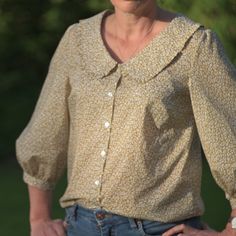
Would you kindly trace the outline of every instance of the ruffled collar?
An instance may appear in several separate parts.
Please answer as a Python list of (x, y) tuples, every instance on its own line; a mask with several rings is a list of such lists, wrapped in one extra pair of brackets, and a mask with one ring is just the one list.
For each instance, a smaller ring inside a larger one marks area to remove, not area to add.
[(81, 20), (79, 24), (81, 28), (81, 39), (80, 48), (82, 51), (81, 55), (84, 67), (88, 73), (93, 74), (96, 79), (105, 79), (106, 77), (118, 64), (126, 74), (128, 74), (138, 82), (142, 83), (146, 82), (161, 72), (182, 50), (188, 40), (201, 25), (200, 23), (192, 21), (190, 18), (180, 13), (155, 37), (142, 49), (135, 55), (127, 61), (121, 64), (112, 58), (105, 45), (102, 37), (101, 30), (103, 17), (111, 12), (111, 10), (107, 9), (89, 18)]

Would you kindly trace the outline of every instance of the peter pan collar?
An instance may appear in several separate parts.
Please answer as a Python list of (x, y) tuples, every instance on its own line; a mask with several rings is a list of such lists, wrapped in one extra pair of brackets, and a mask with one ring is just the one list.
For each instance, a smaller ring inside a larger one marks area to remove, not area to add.
[[(202, 24), (193, 21), (179, 12), (178, 15), (169, 23), (167, 27), (151, 40), (147, 46), (141, 50), (133, 57), (120, 65), (125, 73), (128, 74), (138, 82), (142, 83), (146, 82), (161, 72), (183, 49), (187, 41)], [(119, 63), (112, 58), (105, 45), (101, 33), (102, 18), (112, 10), (106, 10), (87, 19), (80, 20), (81, 33), (79, 36), (81, 40), (80, 46), (82, 60), (84, 68), (87, 72), (93, 75), (92, 77), (99, 79), (105, 79), (106, 77)]]

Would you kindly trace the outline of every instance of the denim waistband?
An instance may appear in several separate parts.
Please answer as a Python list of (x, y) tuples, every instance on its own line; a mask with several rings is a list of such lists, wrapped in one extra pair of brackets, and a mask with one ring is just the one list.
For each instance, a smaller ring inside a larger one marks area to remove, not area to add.
[(95, 217), (108, 218), (112, 217), (114, 219), (112, 220), (127, 221), (129, 217), (124, 216), (101, 208), (87, 208), (82, 206), (78, 204), (74, 204), (74, 205), (65, 208), (65, 209), (68, 215), (74, 216), (76, 219), (76, 215), (79, 215), (91, 220), (95, 219)]
[[(95, 221), (95, 218), (101, 219), (112, 218), (112, 220), (118, 222), (129, 221), (129, 223), (135, 227), (137, 226), (138, 222), (142, 221), (142, 224), (147, 224), (154, 221), (151, 221), (153, 220), (142, 219), (129, 217), (122, 215), (100, 208), (87, 208), (82, 206), (77, 203), (73, 205), (65, 208), (67, 215), (69, 215), (77, 219), (77, 215), (79, 215), (91, 220), (91, 221)], [(167, 223), (159, 221), (155, 221), (157, 225), (168, 225), (169, 227), (184, 223), (193, 227), (201, 229), (202, 228), (201, 224), (201, 220), (200, 216), (195, 216), (193, 217), (173, 222), (169, 222)]]

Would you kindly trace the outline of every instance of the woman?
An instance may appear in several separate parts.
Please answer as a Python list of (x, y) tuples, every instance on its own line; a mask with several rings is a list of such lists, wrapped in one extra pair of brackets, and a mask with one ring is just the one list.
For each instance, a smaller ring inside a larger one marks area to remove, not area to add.
[[(33, 115), (27, 127), (16, 142), (17, 157), (24, 171), (24, 181), (29, 184), (31, 236), (49, 235), (53, 236), (66, 235), (71, 236), (104, 235), (131, 236), (140, 235), (229, 236), (235, 235), (234, 223), (228, 222), (225, 229), (219, 233), (204, 226), (200, 219), (204, 209), (200, 194), (201, 171), (200, 140), (217, 183), (223, 188), (232, 208), (231, 217), (236, 216), (236, 201), (234, 185), (236, 131), (234, 123), (236, 98), (235, 69), (226, 56), (217, 36), (210, 30), (182, 15), (167, 11), (157, 6), (154, 0), (111, 0), (115, 11), (108, 10), (69, 26), (62, 38), (50, 64), (49, 71)], [(52, 190), (68, 165), (68, 186), (64, 195), (60, 200), (61, 206), (67, 210), (65, 221), (51, 219), (50, 211)]]

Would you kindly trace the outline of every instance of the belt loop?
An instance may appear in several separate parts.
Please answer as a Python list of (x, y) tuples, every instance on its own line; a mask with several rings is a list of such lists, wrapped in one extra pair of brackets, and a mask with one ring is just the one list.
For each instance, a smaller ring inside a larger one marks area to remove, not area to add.
[(137, 226), (136, 219), (134, 218), (128, 217), (128, 218), (131, 228), (135, 229), (139, 228)]
[(78, 209), (78, 205), (77, 203), (74, 209), (73, 216), (74, 214), (74, 219), (77, 220), (78, 211), (77, 213)]
[(143, 228), (142, 223), (142, 219), (137, 219), (136, 217), (135, 221), (137, 225), (137, 228), (140, 230), (144, 229)]
[(142, 224), (141, 219), (137, 218), (132, 218), (128, 217), (128, 219), (130, 223), (131, 228), (138, 229), (138, 230), (142, 229)]
[(139, 219), (135, 218), (134, 218), (134, 221), (137, 227), (140, 225), (138, 223)]

